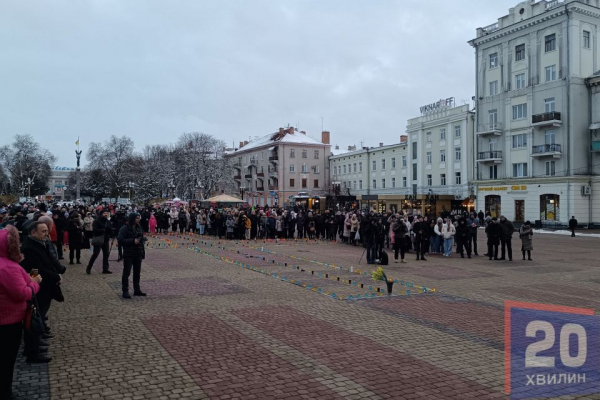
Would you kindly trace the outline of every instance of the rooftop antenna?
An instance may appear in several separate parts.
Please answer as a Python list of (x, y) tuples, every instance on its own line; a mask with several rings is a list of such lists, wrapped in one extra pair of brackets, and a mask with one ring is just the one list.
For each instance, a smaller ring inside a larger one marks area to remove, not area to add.
[(322, 117), (322, 128), (321, 130), (323, 133), (324, 129), (324, 117)]

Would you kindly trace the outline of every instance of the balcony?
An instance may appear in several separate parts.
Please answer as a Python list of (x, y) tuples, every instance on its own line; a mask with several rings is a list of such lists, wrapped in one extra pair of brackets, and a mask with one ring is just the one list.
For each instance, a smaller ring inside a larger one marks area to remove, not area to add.
[(239, 169), (241, 169), (242, 165), (240, 161), (237, 161), (232, 164), (234, 168)]
[(245, 177), (247, 179), (251, 179), (252, 178), (252, 174), (246, 174)]
[(549, 126), (558, 127), (562, 125), (561, 114), (560, 112), (547, 112), (539, 114), (532, 115), (532, 126), (535, 127)]
[(273, 191), (278, 190), (278, 186), (273, 185), (269, 185), (268, 187), (269, 191)]
[(594, 152), (600, 152), (600, 141), (592, 141), (591, 144), (591, 151)]
[(533, 146), (532, 151), (532, 157), (540, 157), (551, 156), (554, 158), (561, 158), (561, 144), (545, 144), (541, 145)]
[(485, 152), (479, 152), (477, 156), (477, 161), (480, 162), (485, 163), (489, 162), (496, 163), (501, 163), (502, 161), (502, 151), (487, 151)]
[(269, 157), (269, 161), (272, 162), (278, 162), (278, 155), (273, 155)]
[(276, 168), (269, 168), (269, 175), (278, 175), (278, 169)]
[(258, 160), (256, 159), (250, 159), (249, 164), (250, 162), (250, 166), (254, 166), (258, 165)]
[(488, 136), (498, 136), (502, 135), (503, 130), (502, 127), (502, 123), (498, 122), (491, 124), (490, 123), (486, 124), (479, 124), (476, 132), (477, 136), (483, 137)]
[(257, 186), (256, 189), (256, 191), (262, 191), (260, 192), (264, 191), (264, 186)]
[(265, 176), (264, 172), (258, 172), (257, 175), (257, 177), (263, 177)]
[(234, 180), (241, 180), (241, 175), (237, 174), (239, 175), (236, 175), (234, 176)]

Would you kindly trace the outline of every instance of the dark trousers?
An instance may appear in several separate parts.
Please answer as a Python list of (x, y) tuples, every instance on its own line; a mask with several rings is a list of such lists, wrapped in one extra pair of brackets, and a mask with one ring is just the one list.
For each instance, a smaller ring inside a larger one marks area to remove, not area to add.
[(375, 243), (368, 243), (367, 246), (366, 252), (367, 262), (368, 264), (372, 264), (376, 262), (375, 261), (377, 257), (377, 247)]
[(110, 243), (106, 242), (101, 245), (93, 246), (94, 247), (93, 252), (93, 254), (89, 261), (87, 269), (91, 269), (100, 252), (102, 251), (103, 257), (103, 261), (102, 266), (104, 271), (108, 270), (109, 268), (109, 261), (108, 263), (109, 255), (109, 244)]
[(14, 367), (16, 360), (22, 336), (22, 323), (20, 322), (13, 324), (0, 326), (0, 355), (0, 399), (9, 399), (11, 398)]
[(498, 249), (499, 245), (496, 243), (494, 244), (488, 243), (488, 255), (490, 259), (498, 259)]
[(57, 255), (59, 259), (62, 259), (63, 257), (63, 238), (64, 232), (60, 231), (62, 232), (57, 232), (57, 238), (56, 245)]
[(473, 251), (473, 252), (476, 256), (478, 254), (477, 247), (477, 232), (473, 233), (469, 239), (469, 247), (472, 247)]
[(471, 241), (470, 239), (468, 240), (457, 240), (457, 249), (460, 254), (461, 254), (461, 257), (464, 257), (464, 253), (465, 249), (468, 256), (469, 258), (471, 255)]
[(173, 222), (172, 225), (172, 232), (176, 233), (178, 225), (178, 222)]
[(71, 245), (69, 251), (70, 262), (73, 262), (74, 256), (74, 255), (76, 256), (76, 260), (79, 261), (80, 259), (81, 253), (81, 249), (80, 247), (76, 248), (73, 248)]
[(501, 242), (501, 248), (502, 246), (501, 254), (501, 258), (505, 260), (506, 250), (508, 250), (508, 256), (509, 260), (512, 260), (512, 243), (510, 237), (509, 239), (503, 240)]
[(575, 237), (575, 228), (570, 228), (571, 232), (571, 237)]
[(423, 242), (417, 238), (415, 239), (414, 245), (417, 259), (422, 258), (424, 258), (424, 255), (427, 250), (427, 247), (424, 242)]
[(528, 251), (522, 250), (523, 258), (523, 260), (525, 260), (525, 256), (527, 252), (528, 258), (530, 261), (531, 259), (531, 250), (526, 250)]
[(398, 252), (400, 251), (402, 261), (404, 259), (405, 255), (405, 247), (404, 238), (395, 238), (395, 242), (393, 247), (394, 251), (394, 257), (396, 261), (398, 258)]
[(129, 276), (133, 267), (133, 282), (134, 292), (140, 292), (140, 278), (142, 259), (141, 257), (124, 257), (124, 267), (122, 277), (122, 292), (129, 292)]

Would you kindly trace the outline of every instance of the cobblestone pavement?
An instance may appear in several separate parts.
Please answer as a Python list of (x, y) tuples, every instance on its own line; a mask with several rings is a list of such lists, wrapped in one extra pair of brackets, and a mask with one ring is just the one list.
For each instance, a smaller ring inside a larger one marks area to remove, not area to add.
[[(429, 256), (427, 261), (414, 261), (414, 252), (407, 255), (408, 264), (395, 264), (389, 250), (391, 264), (383, 269), (394, 279), (393, 296), (386, 296), (384, 285), (369, 278), (373, 267), (365, 265), (362, 248), (337, 243), (297, 241), (221, 241), (210, 238), (178, 235), (151, 237), (142, 269), (142, 287), (149, 295), (124, 301), (120, 295), (122, 265), (116, 262), (116, 249), (111, 256), (112, 275), (101, 275), (100, 259), (89, 276), (85, 274), (85, 264), (91, 253), (84, 250), (83, 265), (69, 266), (63, 286), (66, 303), (53, 303), (49, 321), (56, 335), (48, 354), (54, 358), (49, 365), (29, 365), (18, 359), (14, 390), (23, 399), (344, 399), (479, 399), (504, 398), (504, 300), (515, 300), (600, 309), (600, 267), (595, 249), (600, 245), (600, 239), (539, 234), (534, 239), (533, 261), (522, 261), (520, 252), (515, 251), (514, 261), (491, 261), (482, 256), (470, 258)], [(480, 254), (484, 253), (484, 233), (479, 232)], [(598, 394), (579, 398), (600, 399)], [(512, 245), (519, 250), (518, 238)]]

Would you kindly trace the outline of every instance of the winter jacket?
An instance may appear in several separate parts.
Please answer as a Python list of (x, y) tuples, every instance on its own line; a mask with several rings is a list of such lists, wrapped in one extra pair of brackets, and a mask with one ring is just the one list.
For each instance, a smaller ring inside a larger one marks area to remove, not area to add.
[(445, 240), (453, 238), (453, 237), (456, 233), (456, 229), (452, 223), (448, 222), (449, 223), (444, 224), (442, 228), (442, 235)]
[(28, 235), (25, 239), (21, 247), (21, 252), (24, 257), (20, 264), (27, 273), (30, 273), (32, 269), (38, 269), (39, 273), (42, 277), (42, 281), (40, 285), (40, 290), (37, 297), (41, 300), (45, 300), (56, 299), (58, 295), (62, 296), (59, 284), (61, 280), (60, 273), (61, 271), (57, 270), (57, 265), (46, 247), (45, 243), (39, 241)]
[[(129, 224), (122, 226), (118, 234), (118, 243), (123, 249), (123, 258), (138, 258), (136, 257), (144, 258), (145, 254), (143, 229), (139, 224), (135, 225), (135, 220), (138, 214), (136, 213), (131, 213), (129, 217)], [(135, 244), (135, 239), (139, 239), (138, 244)]]
[(531, 227), (527, 227), (524, 225), (520, 227), (519, 233), (522, 244), (522, 251), (529, 251), (533, 250), (532, 238), (533, 234), (533, 230)]
[(494, 245), (498, 245), (500, 241), (500, 238), (502, 234), (502, 228), (499, 223), (496, 223), (492, 222), (487, 226), (485, 231), (488, 237), (488, 244)]
[(502, 230), (502, 233), (501, 240), (510, 240), (515, 230), (514, 225), (507, 219), (503, 220), (505, 221), (499, 221), (499, 224)]
[(470, 227), (465, 223), (467, 222), (459, 222), (458, 226), (456, 229), (456, 238), (457, 242), (459, 242), (463, 243), (468, 242), (469, 239), (471, 235), (471, 231)]
[(112, 230), (110, 226), (110, 222), (107, 218), (99, 217), (94, 221), (93, 225), (93, 236), (104, 236), (104, 243), (108, 243)]

